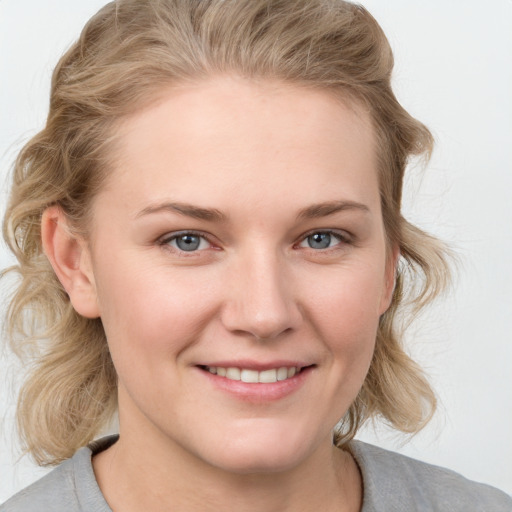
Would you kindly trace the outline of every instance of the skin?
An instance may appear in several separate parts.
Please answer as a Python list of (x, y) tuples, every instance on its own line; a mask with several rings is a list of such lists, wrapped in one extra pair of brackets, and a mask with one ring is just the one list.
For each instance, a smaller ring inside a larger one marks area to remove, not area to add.
[[(232, 77), (222, 77), (190, 86), (163, 91), (159, 101), (123, 121), (119, 128), (115, 166), (100, 193), (94, 198), (89, 241), (71, 237), (64, 215), (54, 206), (43, 215), (43, 241), (48, 255), (76, 310), (87, 317), (101, 317), (119, 379), (120, 441), (92, 460), (98, 483), (113, 510), (242, 510), (247, 511), (328, 510), (357, 511), (362, 504), (361, 478), (351, 455), (332, 446), (332, 431), (360, 390), (372, 357), (379, 318), (390, 304), (397, 253), (387, 247), (380, 205), (373, 132), (367, 114), (322, 92), (270, 82), (252, 82)], [(256, 392), (241, 391), (199, 367), (225, 361), (251, 365), (293, 362), (309, 368), (273, 393), (262, 383)], [(181, 251), (174, 236), (185, 231), (202, 237), (196, 251)], [(319, 237), (329, 242), (325, 249), (313, 244)]]

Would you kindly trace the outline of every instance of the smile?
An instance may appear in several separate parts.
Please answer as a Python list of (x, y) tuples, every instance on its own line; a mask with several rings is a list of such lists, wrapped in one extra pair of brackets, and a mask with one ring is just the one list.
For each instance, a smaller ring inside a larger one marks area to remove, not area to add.
[(280, 381), (284, 381), (293, 377), (300, 372), (302, 368), (296, 367), (282, 367), (260, 371), (249, 369), (233, 367), (224, 367), (204, 366), (203, 368), (211, 373), (230, 380), (241, 381), (247, 383), (274, 383)]

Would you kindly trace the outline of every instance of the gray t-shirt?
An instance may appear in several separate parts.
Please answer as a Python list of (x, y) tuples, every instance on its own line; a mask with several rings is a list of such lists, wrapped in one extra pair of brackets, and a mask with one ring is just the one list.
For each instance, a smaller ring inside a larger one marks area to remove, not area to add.
[[(452, 471), (431, 465), (358, 441), (351, 441), (349, 448), (361, 470), (364, 486), (363, 512), (512, 512), (512, 498), (500, 491), (489, 486), (472, 482)], [(109, 447), (117, 440), (118, 436), (111, 436), (99, 440), (80, 450), (71, 458), (0, 506), (0, 512), (112, 512), (101, 493), (95, 478), (91, 460), (93, 455)]]

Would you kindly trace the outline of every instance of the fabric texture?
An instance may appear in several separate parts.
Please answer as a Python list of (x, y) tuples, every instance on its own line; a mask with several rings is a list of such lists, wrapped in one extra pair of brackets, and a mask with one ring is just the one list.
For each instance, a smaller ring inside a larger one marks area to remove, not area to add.
[[(363, 512), (512, 512), (512, 498), (495, 488), (470, 481), (452, 471), (431, 465), (358, 441), (351, 441), (349, 448), (362, 473), (364, 488)], [(110, 436), (101, 439), (81, 449), (71, 458), (0, 506), (0, 512), (112, 512), (101, 492), (95, 478), (91, 460), (93, 455), (107, 448), (117, 441), (118, 436)]]

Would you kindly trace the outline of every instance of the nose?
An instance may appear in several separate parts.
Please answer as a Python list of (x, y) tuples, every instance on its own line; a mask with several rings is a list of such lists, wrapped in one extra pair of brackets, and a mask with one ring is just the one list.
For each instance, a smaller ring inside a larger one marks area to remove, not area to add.
[(227, 297), (221, 314), (224, 327), (233, 333), (250, 335), (257, 339), (273, 339), (283, 334), (297, 329), (302, 321), (302, 314), (295, 293), (293, 279), (278, 255), (260, 251), (259, 254), (241, 258), (235, 268), (232, 267), (228, 281)]

